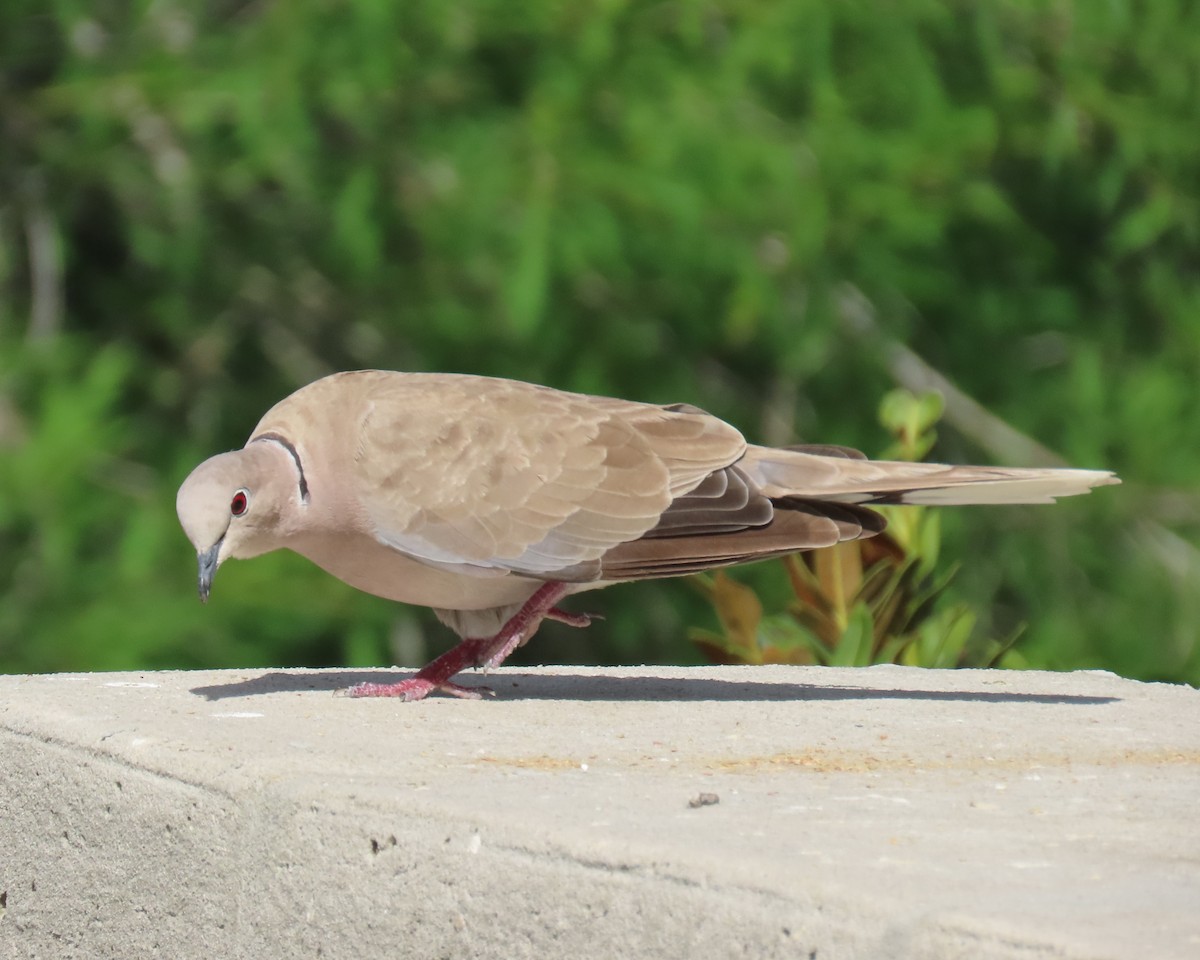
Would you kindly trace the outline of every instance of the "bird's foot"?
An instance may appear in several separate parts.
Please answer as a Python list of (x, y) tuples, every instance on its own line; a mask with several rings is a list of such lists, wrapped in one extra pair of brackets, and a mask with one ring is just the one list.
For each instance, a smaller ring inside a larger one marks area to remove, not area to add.
[(429, 663), (411, 678), (392, 684), (362, 683), (348, 689), (345, 693), (351, 697), (388, 697), (411, 701), (422, 700), (435, 690), (464, 699), (481, 699), (483, 695), (493, 693), (487, 687), (474, 688), (462, 686), (451, 681), (453, 676), (462, 670), (479, 664), (487, 641), (478, 639), (466, 639)]
[(603, 615), (596, 613), (573, 613), (554, 606), (545, 615), (546, 619), (557, 621), (576, 628), (583, 628), (588, 626), (594, 621), (605, 619)]
[(422, 700), (434, 691), (439, 691), (458, 698), (474, 700), (482, 699), (485, 695), (494, 696), (494, 691), (486, 687), (467, 687), (446, 680), (437, 682), (417, 676), (392, 684), (364, 682), (347, 689), (344, 693), (351, 698), (384, 697), (397, 698), (408, 702)]
[(499, 666), (516, 647), (535, 632), (542, 619), (550, 615), (577, 626), (584, 626), (593, 618), (588, 615), (573, 615), (559, 610), (553, 605), (566, 593), (566, 588), (558, 582), (549, 582), (540, 587), (514, 616), (492, 637), (463, 639), (460, 643), (428, 664), (412, 677), (394, 684), (361, 683), (344, 691), (350, 697), (389, 697), (412, 701), (423, 699), (435, 690), (464, 699), (480, 699), (485, 695), (495, 695), (486, 687), (465, 687), (452, 682), (451, 678), (466, 668), (480, 666), (489, 669)]

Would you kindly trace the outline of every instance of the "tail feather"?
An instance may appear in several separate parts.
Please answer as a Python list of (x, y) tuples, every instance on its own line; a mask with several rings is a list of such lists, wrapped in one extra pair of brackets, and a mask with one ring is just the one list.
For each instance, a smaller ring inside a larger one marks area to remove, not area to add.
[(889, 502), (925, 505), (980, 505), (1053, 503), (1058, 498), (1085, 494), (1097, 486), (1121, 483), (1112, 472), (1075, 469), (1029, 468), (1022, 470), (1014, 468), (1004, 471), (1004, 476), (990, 478), (960, 477), (951, 472), (940, 486), (926, 486), (902, 491), (864, 502), (883, 503)]
[(1053, 503), (1057, 498), (1085, 494), (1095, 487), (1122, 482), (1111, 471), (1062, 468), (1010, 468), (860, 460), (780, 449), (752, 447), (740, 465), (769, 498), (800, 497), (855, 504), (983, 505)]

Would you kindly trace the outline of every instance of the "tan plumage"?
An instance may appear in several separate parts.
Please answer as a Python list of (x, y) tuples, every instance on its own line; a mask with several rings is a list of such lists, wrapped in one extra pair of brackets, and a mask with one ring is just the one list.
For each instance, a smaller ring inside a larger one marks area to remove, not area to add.
[[(408, 682), (358, 692), (417, 698), (435, 688), (468, 695), (448, 678), (473, 662), (495, 664), (530, 636), (544, 616), (580, 621), (554, 606), (563, 595), (620, 581), (675, 575), (823, 546), (878, 533), (884, 524), (870, 503), (1034, 503), (1120, 481), (1107, 471), (967, 467), (870, 461), (843, 447), (770, 448), (748, 445), (737, 429), (690, 405), (661, 406), (573, 394), (509, 380), (457, 375), (361, 371), (328, 376), (301, 389), (267, 411), (244, 449), (211, 458), (191, 473), (177, 496), (178, 515), (199, 556), (202, 597), (221, 562), (287, 546), (359, 589), (399, 601), (431, 606), (465, 641)], [(237, 512), (239, 490), (246, 510)]]

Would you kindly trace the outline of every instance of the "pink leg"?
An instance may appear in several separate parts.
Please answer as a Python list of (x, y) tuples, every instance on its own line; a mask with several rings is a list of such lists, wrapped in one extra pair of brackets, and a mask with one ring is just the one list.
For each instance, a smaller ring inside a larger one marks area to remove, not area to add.
[(409, 701), (421, 700), (436, 689), (466, 699), (480, 699), (486, 688), (468, 688), (451, 682), (452, 676), (469, 667), (482, 666), (489, 668), (499, 666), (524, 639), (533, 634), (547, 615), (580, 626), (586, 625), (588, 615), (575, 615), (556, 610), (554, 605), (566, 594), (566, 588), (562, 583), (548, 582), (539, 588), (522, 607), (493, 637), (464, 639), (456, 646), (429, 663), (412, 678), (393, 684), (363, 683), (350, 688), (345, 692), (352, 697), (394, 697)]
[(566, 588), (562, 583), (550, 582), (541, 586), (526, 603), (501, 629), (495, 636), (486, 641), (482, 654), (482, 665), (489, 669), (497, 667), (525, 640), (532, 636), (542, 621), (566, 593)]

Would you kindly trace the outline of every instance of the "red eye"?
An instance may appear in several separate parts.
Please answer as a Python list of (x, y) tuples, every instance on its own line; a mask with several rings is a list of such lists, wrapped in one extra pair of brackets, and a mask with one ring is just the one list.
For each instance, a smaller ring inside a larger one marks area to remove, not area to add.
[(243, 515), (246, 511), (248, 506), (248, 500), (245, 491), (238, 490), (234, 495), (231, 501), (230, 508), (231, 514), (236, 517)]

